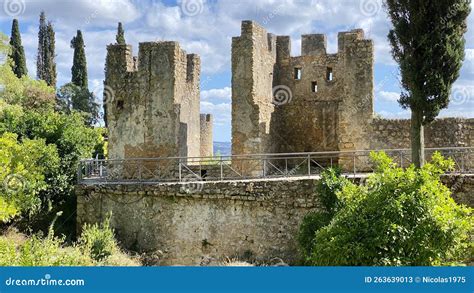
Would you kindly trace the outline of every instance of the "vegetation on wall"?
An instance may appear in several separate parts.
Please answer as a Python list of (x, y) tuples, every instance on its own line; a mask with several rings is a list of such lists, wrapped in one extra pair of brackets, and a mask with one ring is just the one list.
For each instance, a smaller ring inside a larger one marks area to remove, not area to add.
[(440, 182), (440, 175), (454, 166), (453, 160), (447, 160), (437, 153), (433, 156), (431, 162), (419, 169), (412, 166), (405, 170), (397, 166), (384, 152), (371, 154), (375, 167), (375, 173), (371, 174), (364, 185), (357, 185), (339, 177), (339, 183), (333, 184), (334, 178), (327, 174), (321, 182), (321, 186), (329, 185), (336, 186), (334, 196), (336, 209), (330, 219), (313, 216), (306, 217), (301, 228), (300, 243), (308, 264), (313, 265), (359, 266), (384, 265), (406, 265), (415, 266), (460, 264), (470, 257), (468, 252), (472, 250), (469, 237), (473, 231), (472, 209), (456, 204), (451, 196), (451, 191)]

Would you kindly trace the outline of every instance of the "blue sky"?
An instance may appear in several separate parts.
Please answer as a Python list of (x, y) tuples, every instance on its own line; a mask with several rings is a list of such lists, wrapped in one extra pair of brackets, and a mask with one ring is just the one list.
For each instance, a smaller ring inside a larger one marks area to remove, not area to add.
[[(57, 54), (58, 86), (69, 82), (73, 50), (68, 46), (77, 29), (82, 29), (85, 40), (90, 83), (90, 89), (101, 96), (104, 66), (107, 44), (115, 42), (116, 25), (119, 20), (124, 24), (127, 43), (132, 44), (136, 55), (139, 42), (158, 40), (177, 40), (188, 53), (198, 53), (202, 58), (201, 95), (201, 112), (215, 115), (214, 141), (230, 141), (231, 131), (230, 49), (232, 37), (240, 35), (240, 21), (245, 20), (254, 20), (265, 26), (269, 32), (279, 35), (290, 35), (292, 39), (292, 55), (300, 55), (300, 35), (308, 33), (325, 33), (328, 37), (329, 53), (337, 51), (337, 32), (362, 27), (366, 32), (366, 36), (374, 40), (376, 49), (375, 82), (375, 111), (381, 115), (390, 118), (408, 117), (408, 112), (401, 109), (396, 101), (400, 93), (398, 67), (391, 57), (389, 44), (386, 37), (391, 25), (382, 6), (382, 0), (193, 0), (163, 1), (113, 0), (1, 0), (0, 27), (2, 32), (9, 35), (13, 16), (18, 18), (26, 52), (29, 75), (36, 76), (35, 59), (37, 47), (38, 12), (45, 10), (48, 19), (55, 25)], [(459, 79), (454, 86), (451, 105), (440, 116), (453, 116), (474, 117), (474, 13), (469, 17), (466, 50), (466, 59)]]

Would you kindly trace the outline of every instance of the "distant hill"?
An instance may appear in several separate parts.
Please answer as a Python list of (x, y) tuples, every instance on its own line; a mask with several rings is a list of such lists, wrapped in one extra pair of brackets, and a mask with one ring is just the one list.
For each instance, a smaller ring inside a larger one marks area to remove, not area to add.
[(231, 142), (213, 142), (213, 145), (214, 155), (231, 155)]

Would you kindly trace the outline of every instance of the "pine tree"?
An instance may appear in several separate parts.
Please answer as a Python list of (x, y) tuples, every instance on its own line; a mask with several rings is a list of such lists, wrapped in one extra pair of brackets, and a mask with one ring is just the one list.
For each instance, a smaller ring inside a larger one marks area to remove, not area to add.
[(464, 57), (465, 33), (467, 29), (467, 18), (470, 12), (470, 0), (419, 1), (415, 0), (387, 0), (386, 4), (393, 27), (389, 33), (388, 37), (392, 47), (392, 56), (400, 64), (401, 82), (405, 91), (401, 96), (399, 102), (403, 108), (410, 108), (412, 113), (411, 126), (412, 161), (418, 168), (424, 164), (424, 125), (432, 122), (442, 109), (448, 106), (451, 87), (458, 77)]
[(11, 51), (10, 58), (13, 60), (12, 69), (16, 76), (20, 78), (25, 75), (27, 75), (27, 70), (24, 49), (22, 45), (21, 37), (19, 29), (18, 20), (14, 19), (12, 24), (12, 28), (10, 42)]
[(82, 88), (88, 88), (87, 65), (85, 51), (85, 47), (83, 38), (82, 33), (79, 29), (76, 36), (71, 40), (71, 48), (75, 49), (74, 50), (73, 63), (72, 69), (71, 67), (72, 77), (71, 82), (76, 85)]
[(116, 39), (117, 44), (123, 45), (127, 44), (126, 43), (124, 35), (124, 32), (121, 21), (120, 23), (119, 21), (118, 25)]
[(53, 27), (51, 22), (47, 23), (46, 18), (44, 11), (42, 11), (40, 15), (40, 20), (38, 36), (38, 43), (37, 66), (37, 78), (45, 81), (50, 86), (56, 87), (56, 77), (55, 48), (55, 35)]

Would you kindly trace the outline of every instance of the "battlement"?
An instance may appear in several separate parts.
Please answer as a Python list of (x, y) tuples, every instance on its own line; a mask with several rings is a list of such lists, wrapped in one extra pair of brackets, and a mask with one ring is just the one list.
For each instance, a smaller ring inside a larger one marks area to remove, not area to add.
[(200, 68), (201, 62), (199, 56), (195, 54), (187, 54), (180, 46), (178, 42), (171, 41), (143, 42), (139, 44), (138, 56), (133, 56), (132, 45), (108, 45), (107, 50), (105, 84), (114, 95), (112, 99), (106, 99), (107, 118), (110, 135), (109, 154), (111, 158), (177, 156), (199, 156), (200, 152), (199, 100), (200, 76)]
[(311, 55), (322, 55), (326, 54), (327, 46), (327, 40), (326, 35), (322, 34), (305, 34), (307, 35), (302, 35), (301, 40), (302, 44), (301, 45), (301, 54), (302, 56)]
[(182, 56), (186, 56), (185, 65), (186, 63), (186, 82), (196, 82), (196, 79), (199, 78), (200, 66), (200, 57), (196, 54), (187, 54), (180, 46), (178, 42), (172, 41), (160, 41), (158, 42), (143, 42), (139, 44), (139, 51), (138, 56), (133, 56), (133, 50), (131, 45), (126, 45), (112, 44), (107, 46), (107, 60), (106, 68), (108, 73), (112, 74), (135, 73), (135, 72), (147, 74), (150, 69), (150, 64), (158, 64), (163, 68), (172, 71), (177, 71), (178, 66), (182, 65)]

